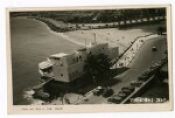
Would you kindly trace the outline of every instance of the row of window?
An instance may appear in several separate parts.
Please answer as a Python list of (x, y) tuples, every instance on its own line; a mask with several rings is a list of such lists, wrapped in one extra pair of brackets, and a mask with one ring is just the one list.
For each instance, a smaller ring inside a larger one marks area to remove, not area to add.
[(77, 56), (79, 57), (73, 58), (73, 63), (75, 63), (83, 61), (83, 60), (82, 56)]

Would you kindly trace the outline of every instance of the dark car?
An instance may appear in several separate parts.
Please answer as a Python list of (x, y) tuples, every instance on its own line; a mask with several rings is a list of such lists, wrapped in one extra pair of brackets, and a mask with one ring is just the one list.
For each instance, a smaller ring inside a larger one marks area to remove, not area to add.
[(141, 79), (141, 81), (145, 81), (149, 78), (146, 76), (141, 75), (141, 76), (138, 77), (139, 82)]
[(94, 95), (99, 96), (104, 92), (101, 90), (94, 90), (93, 93)]
[(154, 71), (155, 70), (156, 70), (161, 66), (162, 62), (160, 61), (156, 63), (151, 66), (150, 65), (150, 69)]
[(113, 95), (114, 92), (113, 89), (105, 89), (102, 94), (103, 97), (111, 97), (109, 96)]
[(129, 90), (134, 91), (136, 89), (132, 86), (126, 86), (128, 87), (124, 87), (121, 89), (122, 91), (126, 89)]
[(131, 94), (132, 92), (132, 91), (128, 89), (124, 89), (121, 91), (127, 95)]
[(159, 65), (157, 64), (153, 64), (155, 65), (150, 66), (150, 70), (154, 70), (153, 71), (159, 68)]
[(93, 91), (93, 94), (99, 96), (103, 93), (105, 89), (103, 87), (99, 86)]
[(122, 98), (126, 98), (127, 96), (127, 94), (121, 91), (116, 95)]
[(140, 80), (138, 81), (133, 81), (131, 82), (131, 86), (137, 87), (142, 86), (140, 85), (144, 82)]
[(107, 99), (109, 100), (106, 101), (118, 104), (121, 103), (122, 99), (123, 101), (123, 98), (118, 96), (114, 96)]
[(142, 74), (142, 76), (144, 76), (151, 77), (149, 76), (153, 73), (151, 73), (151, 69), (149, 69), (145, 70)]

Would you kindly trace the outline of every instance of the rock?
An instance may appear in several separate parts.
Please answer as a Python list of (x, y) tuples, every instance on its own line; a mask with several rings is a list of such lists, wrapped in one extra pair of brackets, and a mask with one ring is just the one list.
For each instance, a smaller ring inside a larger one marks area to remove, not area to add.
[(37, 98), (43, 100), (48, 100), (50, 96), (50, 94), (46, 92), (45, 92), (41, 89), (39, 90), (34, 92), (36, 93), (32, 96), (35, 98)]

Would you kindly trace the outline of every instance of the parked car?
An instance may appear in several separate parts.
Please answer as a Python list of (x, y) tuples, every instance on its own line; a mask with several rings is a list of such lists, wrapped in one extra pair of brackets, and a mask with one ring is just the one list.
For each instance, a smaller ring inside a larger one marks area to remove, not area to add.
[(139, 81), (135, 80), (137, 81), (132, 81), (131, 84), (131, 86), (138, 87), (144, 82), (140, 80)]
[(148, 69), (146, 70), (141, 74), (144, 76), (149, 76), (151, 71), (152, 70)]
[(109, 100), (106, 101), (113, 103), (119, 104), (123, 99), (122, 97), (116, 96), (115, 97), (113, 96), (107, 99)]
[(102, 86), (98, 86), (93, 92), (93, 94), (97, 96), (101, 95), (104, 91), (104, 88)]
[(109, 96), (113, 95), (114, 92), (113, 89), (105, 89), (102, 94), (103, 97), (111, 97)]
[(158, 62), (154, 64), (150, 67), (151, 70), (155, 70), (159, 68), (161, 66), (161, 62)]
[(132, 91), (128, 89), (124, 89), (121, 91), (127, 95), (131, 94), (132, 92)]
[(135, 87), (131, 86), (126, 86), (128, 87), (124, 87), (120, 90), (125, 90), (125, 89), (133, 91), (135, 90)]
[(116, 95), (123, 98), (126, 98), (127, 96), (127, 94), (121, 91)]
[(138, 80), (141, 81), (145, 81), (149, 78), (146, 76), (141, 75), (141, 76), (138, 77)]
[(100, 91), (98, 90), (94, 90), (93, 93), (94, 95), (99, 96), (100, 95)]

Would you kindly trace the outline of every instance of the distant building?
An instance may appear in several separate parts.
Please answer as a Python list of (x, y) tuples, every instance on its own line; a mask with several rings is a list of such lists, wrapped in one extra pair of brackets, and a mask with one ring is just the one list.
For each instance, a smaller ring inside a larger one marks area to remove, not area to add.
[(88, 54), (96, 55), (102, 53), (108, 55), (108, 56), (113, 62), (117, 57), (118, 59), (119, 51), (118, 47), (111, 47), (113, 48), (108, 47), (108, 43), (100, 43), (102, 44), (91, 43), (91, 45), (86, 48), (84, 48), (77, 50), (70, 54), (60, 53), (52, 55), (45, 61), (39, 63), (39, 70), (41, 77), (42, 78), (47, 80), (52, 79), (53, 79), (56, 81), (64, 82), (68, 83), (73, 81), (77, 79), (83, 75), (84, 73), (83, 69), (84, 67), (85, 61), (87, 57)]

